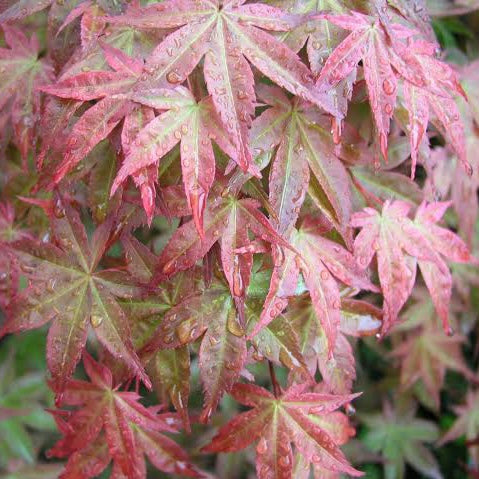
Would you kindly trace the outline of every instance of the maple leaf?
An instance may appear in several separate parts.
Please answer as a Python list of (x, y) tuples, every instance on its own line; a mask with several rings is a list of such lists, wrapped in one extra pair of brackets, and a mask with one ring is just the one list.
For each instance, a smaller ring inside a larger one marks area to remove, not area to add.
[[(153, 349), (146, 346), (152, 341), (156, 331), (163, 323), (168, 312), (202, 290), (200, 269), (193, 269), (186, 272), (179, 273), (169, 280), (141, 297), (123, 300), (119, 301), (130, 322), (133, 342), (136, 350), (140, 350), (140, 356), (155, 389), (163, 402), (171, 401), (183, 420), (186, 430), (190, 429), (187, 407), (190, 388), (189, 382), (190, 372), (190, 357), (187, 345), (177, 347), (173, 349)], [(122, 238), (129, 270), (138, 280), (146, 283), (151, 279), (156, 265), (157, 259), (146, 246), (139, 242), (133, 236), (127, 235)]]
[(177, 229), (159, 256), (155, 281), (163, 279), (176, 273), (190, 268), (200, 259), (204, 257), (214, 244), (218, 241), (221, 249), (221, 260), (222, 266), (240, 315), (240, 323), (245, 327), (244, 316), (244, 298), (250, 280), (253, 254), (248, 231), (253, 232), (256, 237), (283, 249), (292, 247), (275, 230), (265, 217), (259, 210), (259, 203), (249, 198), (238, 199), (226, 189), (221, 190), (221, 182), (212, 199), (205, 208), (204, 221), (204, 238), (199, 242), (194, 220), (186, 223)]
[(418, 151), (427, 128), (430, 116), (429, 112), (431, 108), (435, 115), (434, 123), (439, 129), (445, 138), (449, 140), (469, 176), (473, 173), (471, 167), (467, 160), (465, 133), (459, 110), (453, 95), (458, 94), (466, 98), (465, 93), (460, 84), (456, 72), (449, 66), (433, 57), (438, 46), (421, 40), (417, 40), (404, 47), (403, 56), (407, 62), (422, 70), (422, 78), (427, 79), (412, 83), (406, 78), (403, 87), (406, 107), (409, 113), (409, 121), (408, 132), (410, 139), (412, 164), (410, 176), (414, 177), (415, 169), (418, 156)]
[(403, 479), (405, 475), (405, 467), (406, 463), (425, 476), (432, 479), (439, 479), (443, 477), (440, 472), (439, 467), (433, 455), (423, 443), (432, 443), (439, 437), (437, 426), (432, 422), (416, 418), (414, 407), (399, 409), (386, 402), (383, 408), (383, 414), (361, 414), (360, 419), (369, 428), (364, 438), (365, 445), (374, 452), (381, 452), (385, 460), (384, 471), (387, 478)]
[(237, 383), (230, 393), (240, 403), (254, 408), (240, 414), (220, 429), (210, 444), (202, 448), (204, 452), (228, 452), (241, 450), (259, 439), (256, 449), (256, 468), (259, 479), (291, 477), (293, 461), (291, 443), (300, 451), (307, 461), (317, 464), (330, 471), (347, 473), (355, 477), (363, 474), (350, 466), (338, 446), (354, 433), (354, 429), (349, 426), (342, 413), (335, 411), (338, 407), (351, 401), (358, 395), (337, 396), (328, 394), (306, 392), (307, 385), (296, 385), (291, 387), (279, 397), (258, 386)]
[(0, 48), (0, 109), (8, 108), (14, 132), (14, 139), (25, 162), (28, 153), (32, 148), (35, 136), (35, 126), (40, 114), (41, 102), (41, 94), (35, 87), (52, 82), (53, 70), (47, 60), (38, 58), (39, 54), (39, 42), (34, 34), (29, 40), (20, 29), (12, 26), (2, 25), (5, 41), (10, 48)]
[(457, 235), (436, 225), (448, 207), (449, 203), (435, 203), (420, 205), (414, 223), (407, 216), (411, 205), (401, 201), (385, 201), (381, 214), (372, 208), (366, 208), (361, 212), (353, 214), (351, 225), (363, 228), (354, 241), (355, 255), (360, 266), (366, 268), (376, 253), (377, 258), (379, 278), (384, 296), (384, 319), (382, 333), (386, 333), (397, 318), (399, 312), (409, 296), (415, 281), (417, 261), (419, 263), (422, 274), (444, 326), (445, 331), (449, 333), (448, 313), (452, 282), (449, 270), (441, 256), (457, 261), (469, 262), (470, 256), (467, 247)]
[(308, 187), (311, 170), (317, 182), (319, 191), (313, 198), (321, 198), (317, 205), (338, 229), (343, 232), (342, 226), (350, 221), (351, 203), (349, 181), (346, 170), (336, 153), (348, 156), (346, 150), (338, 151), (331, 138), (330, 131), (330, 118), (322, 115), (318, 109), (307, 103), (295, 99), (291, 103), (282, 91), (275, 87), (261, 86), (257, 88), (259, 98), (273, 107), (266, 110), (254, 120), (252, 131), (257, 137), (261, 131), (261, 145), (256, 139), (255, 144), (261, 147), (263, 143), (270, 149), (278, 146), (273, 162), (269, 179), (269, 200), (278, 217), (274, 224), (278, 231), (283, 234), (287, 233), (295, 224)]
[(85, 352), (83, 356), (83, 363), (90, 381), (77, 380), (71, 379), (67, 382), (62, 401), (66, 405), (75, 407), (73, 411), (54, 410), (53, 412), (63, 436), (48, 452), (49, 457), (70, 457), (60, 478), (95, 477), (113, 460), (113, 475), (120, 474), (132, 479), (146, 478), (146, 467), (143, 455), (145, 454), (155, 467), (167, 473), (173, 473), (191, 477), (201, 477), (196, 468), (189, 463), (186, 453), (171, 439), (163, 435), (161, 431), (170, 432), (177, 432), (177, 422), (174, 414), (168, 413), (157, 414), (160, 408), (156, 406), (146, 408), (139, 402), (140, 396), (134, 392), (122, 391), (114, 388), (111, 371), (101, 364), (96, 362)]
[(12, 253), (20, 264), (21, 271), (28, 277), (30, 286), (17, 295), (8, 308), (8, 318), (2, 329), (1, 335), (36, 328), (52, 320), (47, 342), (47, 363), (53, 378), (53, 385), (60, 394), (74, 370), (86, 342), (90, 322), (99, 340), (112, 355), (121, 360), (148, 385), (151, 385), (131, 344), (129, 323), (115, 298), (128, 297), (139, 292), (136, 284), (128, 274), (119, 270), (98, 270), (98, 264), (103, 254), (110, 236), (111, 222), (106, 222), (96, 230), (90, 244), (78, 214), (68, 203), (58, 204), (52, 219), (52, 228), (55, 239), (59, 245), (25, 239), (14, 242), (11, 246)]
[(231, 296), (228, 290), (223, 283), (215, 282), (205, 291), (190, 296), (172, 308), (165, 314), (159, 327), (146, 347), (146, 350), (155, 351), (159, 348), (177, 348), (196, 340), (203, 335), (199, 352), (199, 364), (201, 378), (205, 395), (205, 399), (202, 420), (206, 422), (216, 408), (225, 391), (229, 391), (239, 377), (246, 359), (246, 340), (244, 331), (239, 323), (238, 314)]
[(387, 159), (387, 139), (390, 121), (392, 117), (396, 103), (398, 83), (397, 79), (398, 57), (389, 45), (389, 35), (395, 35), (394, 25), (387, 25), (387, 32), (384, 23), (386, 16), (372, 17), (353, 11), (351, 15), (324, 15), (325, 18), (334, 24), (351, 32), (336, 48), (328, 58), (321, 71), (317, 81), (320, 89), (326, 90), (335, 86), (357, 68), (359, 61), (362, 60), (365, 80), (367, 85), (370, 102), (374, 119), (379, 136), (380, 145), (383, 156)]
[[(421, 40), (410, 40), (415, 32), (397, 23), (392, 23), (380, 6), (375, 6), (377, 16), (373, 17), (354, 12), (350, 15), (322, 15), (334, 24), (351, 31), (350, 35), (341, 43), (328, 58), (316, 81), (321, 89), (331, 88), (347, 77), (357, 66), (361, 59), (372, 112), (379, 136), (381, 154), (387, 159), (387, 147), (390, 122), (396, 105), (398, 88), (398, 78), (404, 80), (406, 106), (410, 113), (410, 124), (411, 152), (413, 163), (413, 175), (420, 141), (427, 127), (429, 116), (426, 104), (429, 102), (441, 122), (445, 127), (445, 136), (450, 139), (464, 161), (464, 132), (460, 124), (456, 105), (447, 89), (464, 94), (452, 69), (447, 65), (434, 58), (438, 45)], [(403, 43), (405, 38), (409, 39), (408, 44)]]
[(246, 172), (252, 164), (252, 156), (248, 146), (248, 133), (255, 106), (254, 79), (248, 61), (277, 84), (331, 112), (336, 112), (325, 95), (320, 94), (314, 86), (312, 74), (295, 53), (284, 44), (268, 34), (265, 30), (280, 31), (287, 30), (301, 20), (272, 6), (232, 1), (219, 2), (215, 0), (193, 1), (177, 1), (173, 0), (133, 11), (129, 14), (117, 17), (108, 17), (113, 24), (132, 25), (141, 28), (179, 28), (168, 36), (156, 48), (147, 60), (146, 69), (150, 76), (144, 81), (149, 88), (182, 83), (204, 56), (204, 77), (216, 109), (236, 151), (233, 158)]
[(61, 98), (78, 100), (84, 102), (92, 100), (99, 100), (95, 105), (88, 109), (74, 126), (63, 146), (65, 153), (63, 161), (56, 169), (53, 182), (57, 183), (101, 141), (106, 138), (120, 121), (133, 109), (134, 105), (126, 97), (119, 94), (129, 91), (141, 73), (143, 67), (141, 62), (129, 57), (120, 50), (104, 43), (104, 55), (112, 71), (99, 71), (85, 72), (60, 80), (56, 84), (42, 87), (42, 91)]
[(290, 325), (299, 337), (299, 350), (303, 360), (307, 365), (310, 374), (313, 378), (319, 368), (321, 374), (323, 385), (334, 394), (347, 394), (351, 392), (353, 383), (356, 378), (355, 361), (352, 347), (346, 336), (361, 337), (373, 335), (379, 330), (381, 323), (381, 315), (379, 310), (368, 303), (362, 301), (349, 299), (342, 299), (340, 312), (341, 316), (332, 358), (327, 336), (311, 302), (300, 297), (291, 301), (285, 316)]
[(433, 303), (428, 299), (413, 305), (404, 314), (407, 320), (399, 325), (396, 331), (404, 331), (408, 333), (404, 341), (393, 349), (392, 356), (400, 359), (401, 375), (400, 379), (402, 388), (406, 389), (411, 388), (418, 380), (422, 382), (428, 394), (432, 399), (432, 403), (438, 411), (440, 403), (439, 394), (443, 387), (446, 370), (453, 370), (462, 374), (470, 380), (474, 380), (474, 375), (465, 364), (461, 349), (465, 339), (462, 335), (457, 334), (452, 337), (445, 335), (443, 331), (437, 327)]
[[(175, 94), (177, 101), (172, 101), (173, 108), (161, 115), (151, 120), (144, 128), (140, 129), (112, 186), (112, 194), (129, 175), (137, 173), (146, 168), (157, 165), (160, 158), (171, 150), (176, 144), (180, 143), (182, 173), (185, 192), (200, 236), (204, 238), (203, 223), (203, 215), (208, 194), (215, 175), (215, 160), (211, 138), (218, 139), (220, 134), (218, 126), (211, 117), (211, 108), (208, 100), (197, 103), (189, 91), (181, 87), (176, 87)], [(130, 95), (131, 98), (152, 108), (165, 108), (165, 98), (169, 90), (162, 89), (158, 90), (139, 91)], [(227, 152), (233, 152), (228, 142), (219, 139), (218, 144)]]
[(350, 286), (362, 289), (376, 290), (375, 286), (371, 283), (356, 262), (352, 254), (337, 243), (322, 236), (321, 228), (311, 220), (305, 220), (300, 229), (293, 231), (290, 241), (292, 246), (301, 253), (301, 257), (295, 258), (291, 251), (285, 251), (276, 263), (272, 276), (270, 289), (260, 319), (251, 333), (252, 337), (286, 307), (288, 297), (294, 295), (298, 281), (300, 270), (308, 289), (314, 309), (325, 333), (328, 343), (330, 356), (333, 352), (340, 321), (340, 311), (341, 301), (337, 279)]

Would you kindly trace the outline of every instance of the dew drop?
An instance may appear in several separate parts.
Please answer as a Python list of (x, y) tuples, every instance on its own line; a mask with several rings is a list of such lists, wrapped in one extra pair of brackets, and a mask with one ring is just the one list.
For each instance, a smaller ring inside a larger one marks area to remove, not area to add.
[(189, 322), (183, 322), (177, 327), (175, 331), (177, 336), (181, 342), (181, 343), (185, 344), (185, 343), (189, 342), (191, 334), (192, 329), (188, 323)]
[(227, 323), (227, 328), (230, 333), (237, 337), (243, 337), (245, 333), (244, 330), (240, 324), (237, 315), (232, 311), (233, 314), (229, 314), (228, 316)]
[(183, 80), (181, 76), (175, 71), (170, 71), (166, 76), (167, 81), (172, 84), (177, 84), (182, 83)]
[(266, 453), (268, 449), (268, 447), (266, 439), (264, 437), (262, 438), (261, 438), (257, 445), (256, 450), (258, 454), (262, 454), (261, 455)]
[(177, 265), (177, 260), (175, 259), (168, 261), (164, 266), (162, 270), (163, 273), (168, 275), (170, 274), (176, 269)]
[(243, 100), (247, 98), (247, 95), (245, 91), (241, 90), (240, 89), (237, 93), (237, 97), (239, 100)]
[(387, 95), (392, 95), (395, 91), (395, 86), (393, 82), (387, 78), (385, 79), (384, 79), (382, 84), (383, 90)]
[(65, 215), (65, 211), (63, 207), (62, 203), (60, 199), (57, 199), (54, 205), (53, 212), (55, 217), (59, 219), (63, 218)]
[(103, 317), (101, 316), (96, 314), (92, 314), (90, 318), (91, 325), (95, 328), (98, 328), (101, 324), (103, 320)]

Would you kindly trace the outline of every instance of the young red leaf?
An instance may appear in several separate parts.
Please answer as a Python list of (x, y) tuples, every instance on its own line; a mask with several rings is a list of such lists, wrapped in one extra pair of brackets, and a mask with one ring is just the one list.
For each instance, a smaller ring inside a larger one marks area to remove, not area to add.
[(310, 294), (317, 316), (323, 327), (328, 340), (330, 355), (333, 351), (340, 320), (339, 308), (341, 304), (339, 288), (336, 278), (350, 286), (362, 289), (376, 290), (356, 262), (352, 254), (338, 244), (321, 236), (320, 230), (312, 221), (304, 223), (303, 228), (293, 232), (291, 243), (302, 254), (294, 260), (294, 267), (288, 252), (287, 260), (283, 255), (273, 273), (270, 289), (261, 318), (250, 335), (255, 334), (275, 317), (286, 305), (285, 301), (280, 299), (294, 295), (296, 287), (299, 271), (301, 271)]
[[(330, 471), (347, 473), (355, 477), (363, 474), (351, 467), (338, 447), (340, 443), (329, 431), (327, 419), (340, 406), (351, 401), (356, 395), (343, 396), (315, 393), (307, 393), (304, 386), (293, 386), (280, 397), (276, 397), (264, 389), (254, 385), (236, 384), (230, 393), (238, 402), (254, 408), (240, 414), (227, 424), (221, 428), (210, 444), (203, 448), (203, 452), (228, 452), (240, 450), (259, 439), (256, 448), (256, 458), (257, 474), (260, 479), (285, 478), (292, 477), (292, 442), (309, 462), (318, 464)], [(344, 423), (340, 425), (335, 423), (335, 427), (344, 427), (348, 435), (354, 434), (354, 430)], [(336, 412), (337, 418), (343, 417)]]
[[(139, 397), (136, 393), (119, 391), (113, 387), (111, 372), (104, 366), (96, 362), (85, 352), (83, 356), (84, 365), (90, 381), (69, 380), (66, 385), (62, 403), (76, 408), (61, 428), (64, 437), (57, 442), (49, 452), (50, 457), (69, 457), (63, 477), (94, 477), (113, 460), (114, 468), (122, 476), (133, 479), (146, 478), (146, 469), (143, 454), (147, 456), (155, 467), (167, 473), (173, 473), (191, 477), (201, 477), (198, 470), (188, 462), (187, 454), (175, 443), (160, 432), (175, 432), (174, 417), (171, 413), (157, 414), (158, 407), (145, 408), (139, 401)], [(59, 416), (61, 410), (54, 413)], [(104, 437), (100, 435), (104, 430)]]
[(363, 228), (354, 241), (354, 252), (359, 266), (363, 268), (367, 267), (376, 253), (377, 258), (379, 278), (384, 296), (384, 302), (383, 306), (384, 318), (382, 333), (385, 334), (396, 320), (400, 310), (405, 303), (410, 294), (415, 281), (417, 258), (439, 264), (440, 259), (427, 240), (407, 216), (411, 207), (406, 203), (399, 201), (390, 202), (385, 201), (381, 214), (372, 208), (367, 208), (360, 212), (353, 215), (351, 225)]

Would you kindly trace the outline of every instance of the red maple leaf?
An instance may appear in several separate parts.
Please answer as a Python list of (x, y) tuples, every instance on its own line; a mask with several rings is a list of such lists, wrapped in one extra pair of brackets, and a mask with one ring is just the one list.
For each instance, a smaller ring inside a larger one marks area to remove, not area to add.
[(128, 479), (146, 479), (145, 455), (156, 468), (167, 473), (193, 477), (201, 477), (199, 471), (188, 462), (188, 455), (173, 441), (161, 433), (166, 432), (177, 432), (179, 422), (175, 414), (166, 412), (158, 414), (162, 406), (144, 407), (139, 401), (140, 397), (136, 392), (120, 391), (113, 384), (112, 375), (109, 369), (97, 362), (85, 351), (83, 355), (83, 363), (90, 381), (76, 380), (71, 379), (67, 382), (62, 399), (62, 404), (75, 407), (73, 411), (58, 410), (52, 411), (63, 436), (47, 453), (52, 457), (70, 457), (60, 478), (75, 479), (97, 477), (113, 459), (113, 477), (125, 475)]
[(343, 414), (334, 410), (349, 402), (358, 395), (335, 396), (335, 395), (307, 392), (307, 385), (294, 385), (278, 397), (258, 386), (237, 383), (230, 393), (241, 404), (254, 408), (246, 412), (241, 413), (221, 428), (210, 444), (203, 448), (203, 452), (229, 452), (243, 449), (255, 441), (259, 440), (256, 447), (256, 468), (259, 479), (290, 478), (292, 474), (293, 459), (291, 443), (292, 442), (308, 462), (319, 465), (329, 471), (346, 473), (356, 477), (363, 474), (350, 466), (338, 446), (344, 443), (354, 432)]

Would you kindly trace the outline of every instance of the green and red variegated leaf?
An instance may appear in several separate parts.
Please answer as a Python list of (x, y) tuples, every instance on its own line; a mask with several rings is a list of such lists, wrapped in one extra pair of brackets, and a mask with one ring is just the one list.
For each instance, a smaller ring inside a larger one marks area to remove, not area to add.
[(62, 418), (63, 410), (57, 410), (53, 412), (63, 436), (49, 451), (49, 456), (60, 457), (70, 456), (63, 476), (82, 473), (82, 477), (90, 478), (94, 477), (113, 460), (113, 468), (118, 476), (141, 479), (146, 477), (145, 454), (154, 466), (167, 473), (179, 473), (189, 477), (200, 477), (199, 471), (189, 462), (187, 454), (174, 442), (162, 434), (162, 431), (176, 432), (174, 415), (170, 413), (158, 414), (156, 407), (147, 408), (139, 402), (139, 396), (135, 393), (118, 391), (118, 388), (113, 388), (111, 372), (103, 365), (95, 362), (86, 352), (82, 358), (90, 381), (68, 381), (62, 399), (62, 404), (76, 408), (72, 414)]
[(259, 438), (256, 448), (256, 460), (258, 476), (262, 479), (284, 477), (290, 477), (292, 469), (292, 461), (291, 442), (295, 445), (310, 463), (318, 464), (330, 471), (347, 473), (353, 476), (363, 475), (348, 464), (338, 445), (344, 442), (344, 436), (337, 431), (342, 428), (347, 437), (355, 432), (349, 425), (346, 417), (343, 421), (332, 421), (336, 430), (331, 433), (327, 418), (336, 409), (342, 405), (351, 401), (357, 395), (341, 396), (305, 392), (305, 385), (294, 385), (278, 398), (258, 386), (240, 384), (236, 384), (230, 393), (237, 401), (254, 409), (240, 414), (220, 429), (210, 444), (202, 449), (206, 452), (225, 452), (241, 450)]
[(52, 218), (52, 228), (55, 239), (61, 248), (49, 243), (38, 243), (32, 240), (19, 240), (11, 245), (13, 255), (30, 282), (30, 286), (16, 297), (9, 306), (9, 318), (2, 328), (2, 334), (36, 328), (52, 319), (52, 324), (48, 336), (47, 360), (56, 390), (61, 393), (73, 372), (85, 346), (88, 330), (91, 324), (102, 344), (117, 358), (122, 359), (129, 369), (144, 380), (146, 384), (151, 384), (131, 344), (129, 324), (116, 299), (138, 293), (138, 288), (129, 276), (121, 271), (97, 271), (97, 265), (104, 251), (109, 234), (107, 222), (98, 228), (90, 246), (82, 223), (77, 212), (65, 202), (56, 216)]

